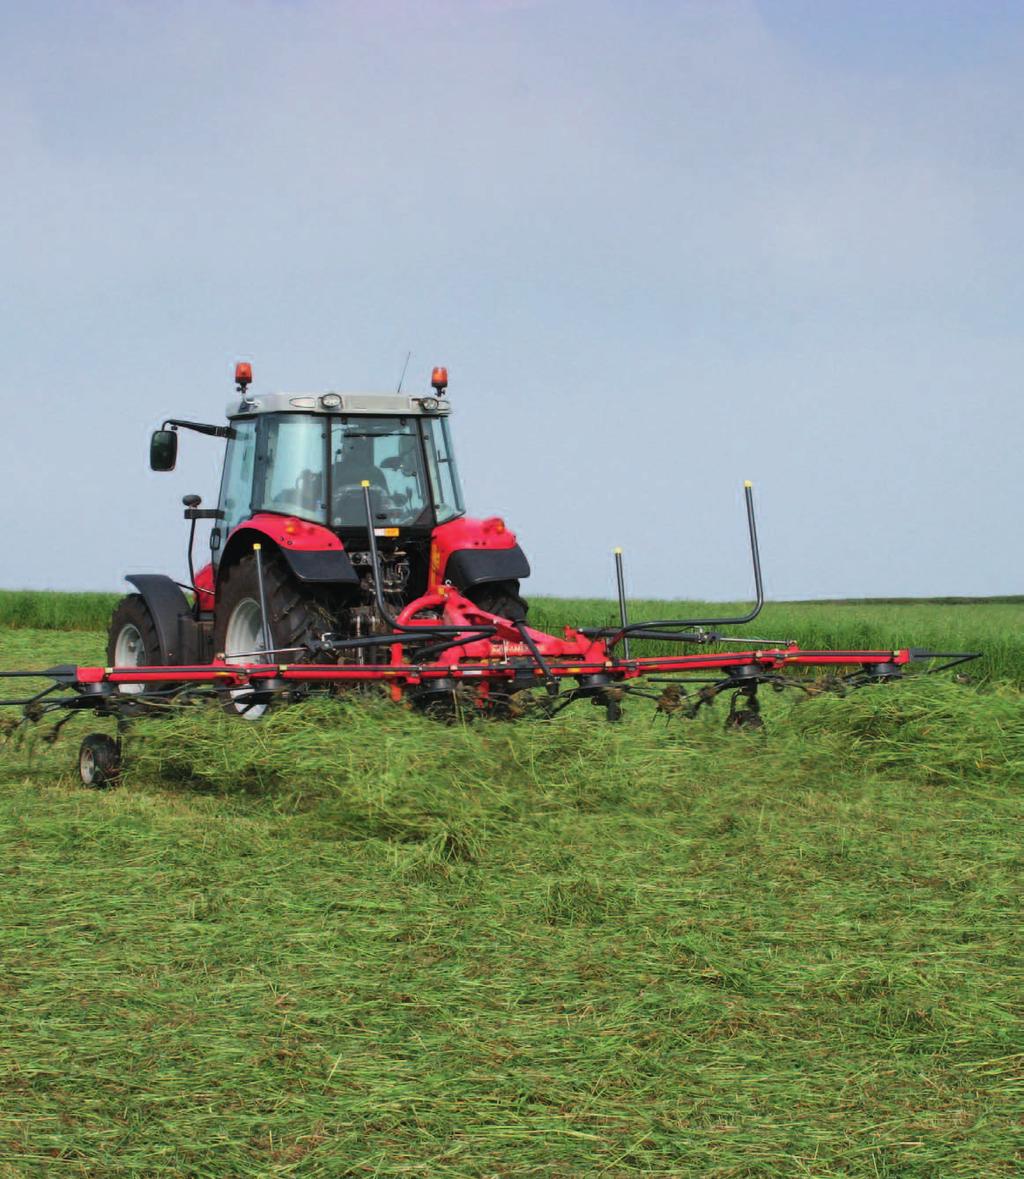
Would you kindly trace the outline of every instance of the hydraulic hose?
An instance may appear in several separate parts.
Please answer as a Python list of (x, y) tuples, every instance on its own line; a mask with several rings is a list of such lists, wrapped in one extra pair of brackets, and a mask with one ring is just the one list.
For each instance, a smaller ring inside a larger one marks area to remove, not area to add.
[(497, 627), (490, 625), (408, 625), (400, 623), (390, 610), (384, 598), (379, 554), (373, 520), (369, 480), (363, 480), (361, 484), (363, 492), (376, 604), (381, 617), (396, 633), (438, 638), (464, 636), (489, 637), (497, 634)]

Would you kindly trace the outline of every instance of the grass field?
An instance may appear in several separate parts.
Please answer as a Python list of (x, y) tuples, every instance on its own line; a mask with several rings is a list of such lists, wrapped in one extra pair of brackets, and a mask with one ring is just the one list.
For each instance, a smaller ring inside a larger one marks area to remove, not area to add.
[[(972, 686), (937, 678), (803, 702), (769, 695), (767, 732), (725, 733), (720, 711), (668, 725), (634, 703), (619, 727), (585, 706), (551, 721), (442, 727), (374, 698), (296, 706), (251, 726), (202, 708), (138, 725), (129, 738), (127, 779), (117, 791), (85, 792), (70, 775), (79, 737), (104, 723), (77, 719), (53, 745), (39, 728), (0, 747), (0, 1176), (678, 1175), (687, 1176), (1013, 1176), (1024, 1170), (1024, 1080), (1021, 815), (1024, 780), (1024, 606), (1006, 603), (769, 606), (757, 633), (819, 645), (930, 644), (988, 652)], [(73, 625), (104, 604), (51, 603), (50, 630), (0, 598), (2, 666), (102, 660), (103, 635)], [(601, 621), (609, 603), (537, 602), (538, 621)]]

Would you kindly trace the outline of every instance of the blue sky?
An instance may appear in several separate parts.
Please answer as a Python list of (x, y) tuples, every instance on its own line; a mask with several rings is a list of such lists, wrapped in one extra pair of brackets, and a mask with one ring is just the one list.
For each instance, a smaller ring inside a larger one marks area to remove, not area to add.
[(392, 388), (410, 348), (409, 384), (425, 385), (432, 364), (448, 364), (462, 476), (475, 514), (504, 514), (531, 558), (533, 592), (611, 595), (611, 546), (623, 545), (636, 594), (730, 598), (748, 593), (740, 484), (756, 481), (768, 591), (773, 597), (1020, 592), (1024, 581), (1018, 506), (1021, 442), (1024, 9), (1020, 4), (923, 2), (622, 3), (471, 0), (410, 3), (153, 3), (5, 3), (0, 58), (0, 243), (4, 280), (0, 296), (0, 481), (9, 510), (0, 586), (116, 588), (124, 571), (185, 572), (181, 494), (217, 495), (218, 444), (189, 435), (176, 473), (157, 477), (146, 468), (147, 433), (166, 415), (220, 420), (235, 358), (252, 360), (259, 389)]

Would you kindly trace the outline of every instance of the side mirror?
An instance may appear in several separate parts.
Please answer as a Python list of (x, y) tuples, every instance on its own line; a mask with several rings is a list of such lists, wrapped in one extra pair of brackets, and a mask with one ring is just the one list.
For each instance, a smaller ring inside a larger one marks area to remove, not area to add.
[(176, 431), (166, 430), (157, 430), (151, 435), (150, 456), (150, 466), (153, 471), (167, 472), (174, 469), (176, 461), (178, 438)]

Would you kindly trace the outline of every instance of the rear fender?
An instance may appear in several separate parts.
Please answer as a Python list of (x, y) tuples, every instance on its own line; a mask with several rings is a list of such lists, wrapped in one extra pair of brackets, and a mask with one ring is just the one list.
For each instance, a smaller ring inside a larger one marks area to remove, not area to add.
[(496, 581), (520, 580), (529, 576), (530, 568), (527, 558), (519, 546), (514, 533), (508, 530), (503, 520), (497, 517), (480, 520), (462, 517), (434, 528), (432, 538), (428, 592), (436, 592), (438, 585), (449, 582), (462, 591), (473, 586)]
[(304, 583), (358, 587), (359, 578), (340, 539), (325, 527), (293, 517), (259, 513), (236, 527), (228, 537), (219, 565), (219, 574), (228, 567), (235, 564), (251, 551), (254, 544), (259, 543), (280, 553), (297, 580)]
[(189, 664), (197, 659), (198, 629), (192, 613), (192, 608), (178, 584), (168, 576), (155, 574), (126, 575), (126, 580), (139, 591), (154, 622), (161, 653), (163, 665)]

